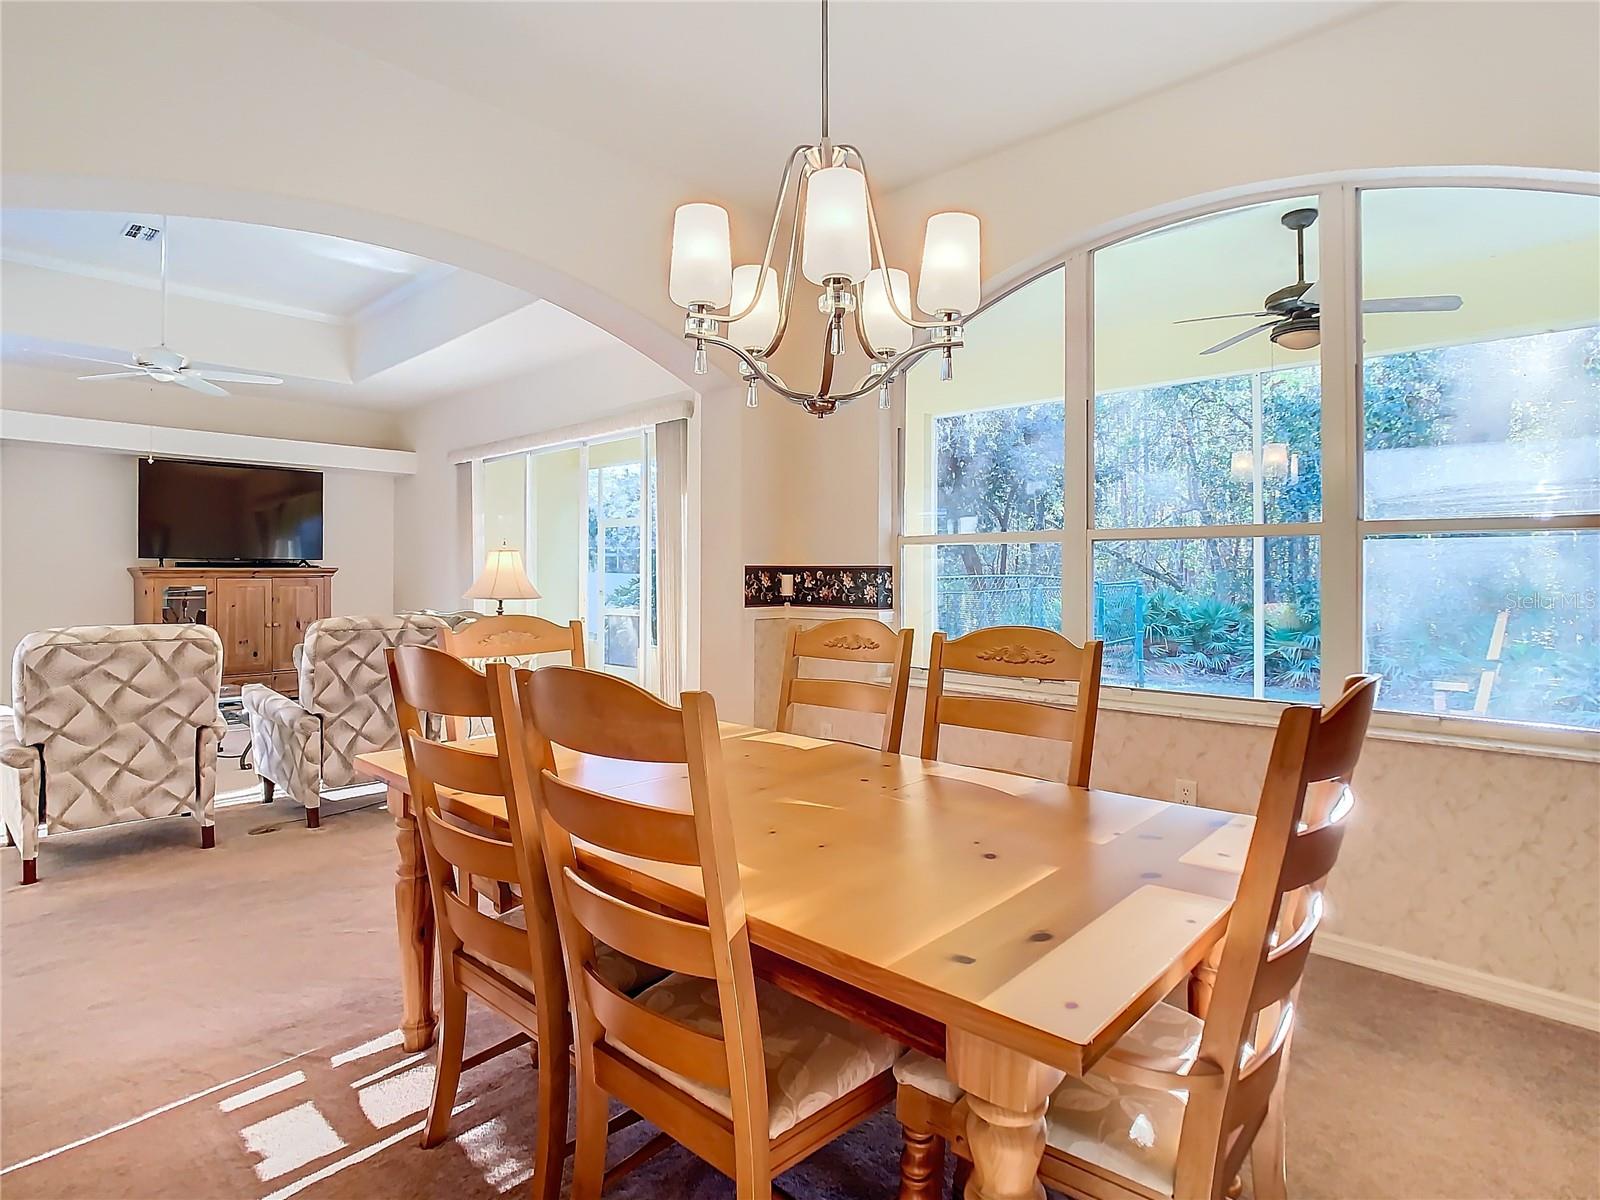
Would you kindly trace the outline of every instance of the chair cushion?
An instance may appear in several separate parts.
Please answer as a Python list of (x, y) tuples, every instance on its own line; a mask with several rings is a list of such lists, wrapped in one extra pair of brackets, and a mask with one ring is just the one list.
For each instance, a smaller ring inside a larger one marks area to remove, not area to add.
[[(597, 942), (598, 969), (602, 977), (614, 987), (626, 994), (634, 995), (667, 977), (669, 972), (652, 964), (641, 962)], [(537, 994), (533, 977), (528, 973), (485, 958), (465, 948), (462, 952), (480, 965), (504, 975), (531, 994)], [(519, 907), (498, 916), (498, 920), (520, 930), (526, 930), (525, 908)]]
[[(1187, 1089), (1161, 1090), (1117, 1078), (1115, 1059), (1107, 1056), (1083, 1079), (1066, 1078), (1051, 1097), (1047, 1114), (1046, 1145), (1058, 1154), (1090, 1163), (1166, 1195), (1174, 1193), (1176, 1154), (1188, 1096)], [(1162, 1003), (1150, 1011), (1119, 1040), (1116, 1047), (1155, 1063), (1157, 1069), (1183, 1070), (1196, 1060), (1204, 1022), (1181, 1009)], [(943, 1063), (913, 1051), (895, 1065), (896, 1080), (953, 1104), (962, 1091), (948, 1079)]]
[(961, 1099), (962, 1091), (948, 1076), (944, 1062), (912, 1049), (894, 1063), (895, 1078), (899, 1084), (911, 1087), (951, 1104)]
[[(1083, 1079), (1067, 1079), (1053, 1092), (1047, 1115), (1046, 1145), (1062, 1154), (1089, 1162), (1169, 1196), (1174, 1192), (1176, 1156), (1188, 1097), (1187, 1088), (1157, 1089), (1117, 1078), (1114, 1059), (1107, 1058)], [(1162, 1060), (1175, 1071), (1194, 1063), (1204, 1026), (1200, 1019), (1172, 1005), (1159, 1004), (1117, 1043), (1141, 1057)]]
[[(767, 1078), (770, 1138), (777, 1138), (792, 1127), (890, 1069), (901, 1049), (893, 1040), (757, 980), (756, 991)], [(721, 1036), (723, 1031), (715, 981), (675, 973), (642, 993), (638, 999), (652, 1010), (704, 1033)], [(732, 1118), (730, 1093), (665, 1069), (618, 1043), (614, 1048), (721, 1114)]]

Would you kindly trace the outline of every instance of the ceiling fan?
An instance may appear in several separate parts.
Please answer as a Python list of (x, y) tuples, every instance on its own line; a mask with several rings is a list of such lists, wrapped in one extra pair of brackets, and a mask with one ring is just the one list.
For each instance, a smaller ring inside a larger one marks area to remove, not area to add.
[(97, 381), (144, 378), (159, 382), (172, 383), (209, 395), (223, 397), (231, 394), (218, 383), (278, 385), (284, 381), (279, 377), (255, 373), (203, 369), (192, 366), (189, 358), (166, 347), (167, 244), (170, 233), (170, 222), (164, 222), (168, 227), (160, 231), (161, 267), (161, 337), (159, 346), (138, 349), (131, 354), (132, 363), (81, 356), (69, 356), (79, 361), (92, 362), (124, 368), (118, 371), (80, 377), (80, 381)]
[[(1305, 280), (1305, 230), (1317, 220), (1317, 209), (1302, 208), (1289, 211), (1281, 217), (1282, 224), (1295, 232), (1297, 249), (1297, 281), (1272, 293), (1263, 302), (1263, 312), (1223, 314), (1174, 322), (1180, 324), (1223, 319), (1268, 317), (1272, 319), (1200, 351), (1204, 356), (1221, 351), (1267, 330), (1272, 342), (1290, 350), (1308, 350), (1320, 345), (1320, 284)], [(1363, 313), (1446, 312), (1459, 310), (1463, 302), (1459, 295), (1433, 295), (1363, 300)]]

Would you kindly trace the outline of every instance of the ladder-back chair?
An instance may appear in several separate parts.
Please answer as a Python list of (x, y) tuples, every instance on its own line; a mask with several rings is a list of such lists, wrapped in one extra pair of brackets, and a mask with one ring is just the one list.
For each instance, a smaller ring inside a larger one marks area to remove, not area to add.
[[(929, 659), (921, 757), (937, 760), (942, 726), (951, 726), (1071, 742), (1063, 778), (1069, 785), (1088, 787), (1101, 681), (1102, 642), (1093, 639), (1081, 646), (1054, 631), (1030, 626), (999, 626), (980, 629), (950, 640), (941, 632), (934, 633)], [(945, 694), (947, 671), (994, 677), (1077, 684), (1077, 693), (1072, 708), (1019, 698)]]
[[(898, 632), (879, 621), (866, 618), (846, 618), (822, 623), (807, 629), (791, 628), (787, 640), (777, 715), (778, 731), (793, 732), (794, 705), (806, 705), (880, 715), (884, 720), (879, 750), (896, 754), (900, 749), (909, 683), (914, 633), (909, 628)], [(886, 665), (891, 669), (887, 682), (799, 676), (799, 664), (802, 657), (859, 665)]]
[[(1084, 1079), (1065, 1080), (1049, 1101), (1041, 1181), (1068, 1194), (1102, 1200), (1218, 1200), (1229, 1194), (1247, 1155), (1251, 1155), (1255, 1197), (1284, 1197), (1286, 1190), (1282, 1096), (1299, 986), (1323, 912), (1322, 891), (1337, 858), (1354, 800), (1350, 786), (1376, 698), (1377, 676), (1350, 676), (1340, 699), (1325, 711), (1312, 706), (1290, 706), (1281, 715), (1205, 1021), (1162, 1002), (1130, 1029)], [(943, 1173), (933, 1173), (948, 1139), (963, 1151), (965, 1103), (938, 1061), (913, 1053), (897, 1064), (899, 1116), (906, 1130), (902, 1200), (934, 1196)]]
[[(597, 1197), (605, 1181), (607, 1097), (615, 1097), (734, 1180), (740, 1199), (771, 1196), (771, 1178), (871, 1115), (893, 1095), (890, 1067), (899, 1049), (891, 1040), (755, 980), (714, 703), (706, 692), (686, 692), (678, 710), (628, 682), (604, 674), (553, 667), (519, 676), (524, 707), (544, 767), (534, 782), (577, 1027), (577, 1135), (573, 1179), (575, 1200)], [(684, 765), (687, 809), (608, 795), (566, 781), (552, 771), (553, 745), (610, 759)], [(704, 886), (705, 912), (667, 916), (584, 862), (594, 852), (696, 868)], [(636, 997), (621, 993), (596, 966), (599, 941), (675, 973)]]

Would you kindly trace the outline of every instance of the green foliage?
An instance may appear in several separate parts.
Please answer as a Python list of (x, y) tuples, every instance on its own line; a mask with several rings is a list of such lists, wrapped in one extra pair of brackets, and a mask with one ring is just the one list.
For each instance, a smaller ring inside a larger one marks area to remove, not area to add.
[[(1308, 365), (1101, 394), (1094, 401), (1093, 520), (1097, 529), (1171, 529), (1170, 537), (1096, 542), (1093, 567), (1100, 635), (1108, 640), (1108, 668), (1116, 677), (1191, 690), (1249, 694), (1254, 685), (1256, 569), (1261, 564), (1264, 635), (1260, 668), (1267, 695), (1313, 696), (1320, 684), (1322, 582), (1319, 538), (1310, 536), (1200, 537), (1206, 526), (1316, 522), (1322, 518), (1322, 401), (1318, 366)], [(1367, 538), (1364, 597), (1367, 667), (1384, 675), (1386, 707), (1433, 712), (1440, 681), (1473, 683), (1473, 691), (1447, 693), (1450, 711), (1470, 710), (1498, 614), (1512, 614), (1487, 716), (1600, 727), (1600, 625), (1594, 614), (1598, 535), (1528, 534), (1502, 537)], [(1058, 624), (1060, 560), (1042, 561), (1026, 532), (1060, 528), (1064, 513), (1064, 405), (1046, 402), (935, 418), (939, 532), (1019, 532), (1018, 543), (939, 547), (940, 624), (952, 632), (998, 623)], [(1592, 445), (1600, 424), (1600, 329), (1580, 329), (1375, 356), (1364, 363), (1364, 445), (1371, 452), (1509, 445)], [(1385, 459), (1422, 472), (1411, 511), (1368, 515), (1429, 516), (1496, 511), (1450, 470), (1463, 458), (1444, 453)], [(1264, 445), (1287, 446), (1289, 469), (1257, 473), (1235, 464), (1265, 459)], [(1572, 486), (1575, 509), (1592, 509), (1580, 477)]]

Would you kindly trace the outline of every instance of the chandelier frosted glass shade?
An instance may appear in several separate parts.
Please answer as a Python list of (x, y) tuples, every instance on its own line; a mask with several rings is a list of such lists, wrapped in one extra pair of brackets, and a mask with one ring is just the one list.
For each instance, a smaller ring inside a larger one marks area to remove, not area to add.
[(981, 283), (979, 272), (979, 222), (977, 216), (962, 212), (945, 212), (931, 216), (927, 223), (917, 301), (919, 307), (929, 315), (950, 312), (970, 314), (980, 303)]
[[(871, 271), (863, 282), (860, 309), (862, 329), (867, 345), (878, 355), (900, 353), (912, 344), (914, 333), (912, 326), (900, 316), (911, 312), (911, 291), (908, 274), (903, 270), (878, 268)], [(890, 287), (894, 303), (890, 303)]]
[(802, 272), (808, 281), (821, 285), (831, 278), (847, 278), (851, 284), (860, 284), (871, 268), (871, 251), (866, 180), (860, 171), (841, 166), (817, 170), (808, 175), (802, 253)]
[(681, 205), (675, 212), (668, 294), (675, 305), (687, 308), (694, 305), (706, 305), (717, 309), (729, 304), (732, 281), (731, 244), (728, 212), (720, 207), (706, 202)]
[[(757, 282), (763, 278), (763, 268), (756, 263), (735, 267), (732, 278), (732, 297), (729, 305), (730, 313), (749, 312), (747, 316), (729, 322), (728, 338), (753, 353), (765, 353), (777, 330), (779, 322), (779, 287), (776, 271), (770, 267), (764, 269), (765, 280), (756, 299)], [(752, 300), (756, 300), (755, 307), (751, 308)]]

